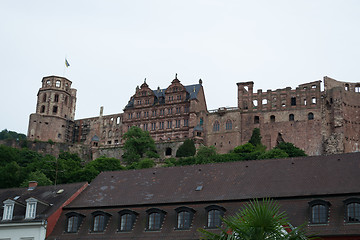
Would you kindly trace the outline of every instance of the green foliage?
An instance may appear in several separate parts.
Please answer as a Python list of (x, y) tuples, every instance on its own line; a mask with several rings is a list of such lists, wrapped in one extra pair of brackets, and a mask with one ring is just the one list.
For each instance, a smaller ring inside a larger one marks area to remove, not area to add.
[(17, 187), (25, 180), (21, 171), (21, 167), (14, 161), (11, 162), (0, 168), (0, 188), (8, 188)]
[(138, 164), (138, 169), (151, 168), (155, 166), (156, 165), (154, 161), (152, 159), (146, 158), (144, 159), (142, 159)]
[(249, 143), (250, 143), (254, 146), (262, 145), (261, 140), (260, 129), (258, 128), (254, 128), (252, 134), (251, 139), (250, 137)]
[(246, 143), (246, 144), (241, 145), (234, 148), (233, 152), (236, 153), (250, 153), (255, 151), (255, 147), (254, 145), (250, 143)]
[(287, 158), (288, 156), (288, 154), (284, 151), (283, 150), (274, 148), (275, 149), (272, 149), (262, 154), (257, 158), (260, 159), (266, 159), (283, 158)]
[(294, 157), (307, 156), (303, 150), (297, 147), (293, 144), (289, 142), (281, 142), (274, 148), (282, 150), (287, 153), (289, 157)]
[(38, 170), (34, 172), (31, 172), (25, 180), (20, 186), (21, 187), (27, 187), (30, 181), (37, 181), (39, 186), (45, 186), (52, 185), (53, 183), (44, 173), (39, 170)]
[(194, 144), (193, 140), (189, 139), (186, 139), (183, 144), (179, 147), (176, 153), (176, 157), (185, 157), (194, 156), (196, 152), (195, 144)]
[(149, 132), (141, 130), (140, 128), (133, 126), (125, 133), (123, 137), (125, 140), (124, 148), (125, 152), (123, 156), (123, 158), (127, 164), (127, 165), (131, 165), (133, 162), (137, 162), (142, 158), (146, 156), (149, 157), (154, 157), (154, 156), (158, 157), (158, 155), (154, 155), (154, 153), (156, 153), (155, 143), (154, 141), (150, 136)]
[(18, 133), (13, 131), (9, 131), (6, 129), (5, 129), (0, 132), (0, 140), (5, 140), (9, 139), (14, 140), (26, 140), (26, 135), (24, 134)]
[(237, 214), (227, 217), (223, 220), (225, 227), (220, 234), (215, 233), (212, 231), (208, 231), (204, 229), (198, 229), (203, 234), (201, 239), (238, 240), (266, 240), (270, 239), (283, 240), (302, 240), (309, 239), (301, 226), (293, 231), (289, 226), (291, 225), (287, 218), (286, 213), (280, 211), (280, 207), (278, 203), (269, 199), (265, 199), (260, 202), (256, 200), (251, 201), (244, 206)]
[(101, 157), (96, 159), (88, 163), (85, 167), (86, 168), (92, 167), (100, 173), (100, 172), (105, 171), (112, 171), (123, 170), (126, 168), (122, 166), (120, 160), (115, 158), (108, 158), (104, 156)]
[(49, 144), (54, 145), (55, 143), (53, 140), (49, 139), (48, 142)]
[(198, 150), (196, 156), (196, 164), (210, 163), (211, 161), (212, 163), (211, 158), (217, 154), (216, 152), (216, 148), (213, 146), (208, 147), (204, 146), (201, 146)]

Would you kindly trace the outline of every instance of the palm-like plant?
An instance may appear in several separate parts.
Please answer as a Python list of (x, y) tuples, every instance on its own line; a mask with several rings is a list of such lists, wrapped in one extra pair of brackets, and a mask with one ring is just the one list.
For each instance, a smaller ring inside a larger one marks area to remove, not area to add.
[(234, 215), (223, 219), (225, 229), (221, 229), (221, 233), (217, 234), (203, 229), (198, 229), (202, 234), (202, 239), (231, 240), (300, 240), (309, 239), (305, 234), (302, 227), (291, 229), (290, 225), (285, 212), (280, 212), (280, 207), (278, 203), (270, 199), (265, 199), (261, 202), (254, 200), (249, 202), (241, 211)]

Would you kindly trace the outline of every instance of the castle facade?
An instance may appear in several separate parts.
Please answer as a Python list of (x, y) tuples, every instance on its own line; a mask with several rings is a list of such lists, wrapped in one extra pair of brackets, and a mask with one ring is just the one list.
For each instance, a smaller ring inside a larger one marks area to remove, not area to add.
[(71, 81), (65, 78), (56, 76), (43, 77), (42, 85), (38, 93), (36, 113), (30, 115), (28, 133), (28, 140), (51, 141), (60, 143), (79, 144), (88, 148), (93, 158), (103, 155), (120, 158), (122, 154), (121, 146), (124, 142), (122, 136), (131, 126), (137, 126), (150, 133), (156, 143), (160, 157), (175, 156), (177, 148), (188, 138), (194, 139), (196, 144), (216, 147), (218, 153), (226, 153), (249, 140), (254, 128), (259, 128), (262, 136), (262, 142), (269, 149), (275, 147), (278, 142), (283, 141), (290, 142), (302, 149), (309, 155), (317, 155), (354, 152), (360, 151), (360, 83), (354, 83), (338, 81), (328, 77), (323, 78), (323, 90), (321, 90), (321, 80), (302, 84), (295, 89), (289, 88), (254, 92), (254, 82), (243, 82), (237, 83), (238, 95), (238, 106), (230, 108), (220, 108), (216, 110), (208, 110), (203, 86), (201, 80), (196, 84), (184, 86), (176, 76), (166, 89), (151, 89), (145, 81), (136, 91), (124, 108), (122, 113), (107, 115), (103, 115), (101, 108), (99, 116), (83, 119), (74, 119), (76, 103), (76, 90), (71, 87)]

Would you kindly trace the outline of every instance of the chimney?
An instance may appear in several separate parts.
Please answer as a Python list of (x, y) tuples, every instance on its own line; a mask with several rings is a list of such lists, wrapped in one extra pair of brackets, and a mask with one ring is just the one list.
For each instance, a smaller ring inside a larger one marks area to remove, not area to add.
[(28, 191), (29, 189), (29, 191), (33, 190), (37, 187), (38, 183), (37, 181), (29, 181)]

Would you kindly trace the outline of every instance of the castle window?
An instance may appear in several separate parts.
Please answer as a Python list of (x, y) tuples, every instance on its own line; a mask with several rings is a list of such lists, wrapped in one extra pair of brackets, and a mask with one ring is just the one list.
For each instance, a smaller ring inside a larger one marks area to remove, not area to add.
[(220, 125), (218, 121), (215, 121), (213, 125), (213, 132), (218, 132), (220, 127)]
[(75, 233), (77, 232), (80, 225), (84, 216), (80, 214), (73, 212), (71, 212), (66, 214), (67, 220), (66, 228), (66, 232), (71, 233)]
[(160, 109), (160, 115), (164, 115), (165, 111), (164, 109)]
[(152, 114), (153, 117), (156, 116), (156, 110), (154, 110), (153, 109)]
[(155, 130), (156, 128), (156, 123), (151, 123), (151, 130)]
[(305, 107), (307, 104), (307, 100), (305, 98), (304, 101), (303, 100)]
[(59, 95), (57, 94), (55, 94), (54, 98), (54, 102), (59, 102)]
[(46, 86), (51, 86), (51, 81), (49, 80), (46, 81)]
[(258, 104), (258, 101), (257, 100), (253, 100), (253, 104), (254, 108), (257, 108)]
[(187, 113), (189, 112), (189, 107), (187, 106), (185, 107), (184, 108), (184, 112)]
[(179, 94), (177, 97), (177, 100), (181, 100), (182, 98), (181, 94), (180, 96)]
[(295, 97), (291, 97), (291, 106), (295, 106), (296, 104), (296, 98)]
[(184, 125), (185, 127), (189, 126), (188, 119), (184, 119)]
[(259, 116), (254, 116), (254, 124), (259, 124), (260, 121)]
[(360, 221), (360, 199), (358, 198), (351, 198), (344, 201), (346, 208), (345, 217), (345, 221), (349, 223), (359, 223)]
[(92, 230), (94, 232), (103, 232), (105, 229), (108, 220), (111, 215), (107, 213), (101, 211), (97, 211), (93, 213), (92, 212), (93, 217), (93, 221)]
[(289, 114), (289, 121), (294, 121), (294, 114)]
[(311, 111), (308, 115), (308, 120), (313, 120), (314, 119), (314, 115)]
[(167, 156), (171, 156), (172, 154), (172, 149), (168, 147), (167, 149), (166, 147), (165, 155)]
[(312, 85), (311, 88), (314, 89), (316, 88), (316, 85)]
[(172, 128), (172, 121), (167, 121), (167, 126), (168, 130), (170, 128)]
[(268, 101), (266, 100), (268, 99), (263, 99), (262, 101), (262, 105), (266, 105)]
[(108, 138), (111, 138), (112, 137), (112, 133), (111, 129), (108, 133)]
[(207, 212), (207, 228), (216, 228), (220, 227), (222, 223), (221, 218), (224, 214), (226, 210), (222, 207), (214, 205), (204, 208)]
[(232, 128), (232, 121), (231, 120), (227, 120), (226, 123), (226, 130), (231, 130)]
[(47, 94), (45, 93), (44, 92), (42, 101), (45, 102), (46, 102)]
[(45, 111), (45, 107), (46, 106), (42, 105), (40, 111), (40, 113), (44, 113)]
[(355, 92), (360, 93), (360, 86), (358, 85), (356, 85), (355, 88)]
[(312, 104), (316, 104), (316, 97), (312, 97)]
[(200, 121), (200, 126), (203, 126), (203, 118), (201, 116)]
[(55, 86), (59, 88), (60, 86), (61, 88), (61, 81), (57, 80), (55, 84)]
[(180, 207), (176, 209), (175, 210), (177, 214), (177, 224), (176, 229), (181, 230), (185, 230), (190, 229), (194, 213), (195, 213), (195, 210), (185, 207)]
[(2, 220), (12, 220), (14, 207), (15, 202), (12, 200), (8, 199), (3, 202), (4, 203), (4, 207), (3, 216)]
[(146, 123), (143, 125), (144, 131), (146, 131), (148, 130), (148, 123)]
[(316, 200), (309, 202), (310, 210), (310, 222), (313, 224), (324, 224), (328, 222), (328, 216), (329, 208), (331, 204), (330, 203), (323, 200)]
[(123, 232), (131, 231), (135, 222), (136, 218), (138, 214), (138, 213), (135, 212), (130, 210), (123, 210), (119, 212), (120, 218), (120, 224), (119, 229), (122, 233)]
[(272, 115), (270, 117), (270, 122), (275, 122), (275, 117), (276, 116)]
[(176, 111), (177, 114), (180, 113), (180, 108), (178, 107), (177, 106)]
[(164, 122), (160, 122), (159, 125), (159, 129), (164, 129)]
[(168, 114), (172, 114), (172, 108), (169, 108), (168, 110)]
[(117, 117), (116, 124), (120, 124), (120, 117)]
[(53, 113), (56, 114), (58, 110), (58, 107), (57, 106), (53, 106)]
[(349, 84), (345, 84), (345, 91), (349, 91)]
[(65, 96), (64, 104), (67, 105), (68, 103), (68, 98), (69, 97)]
[(153, 208), (146, 211), (148, 215), (147, 222), (147, 230), (150, 231), (157, 231), (161, 229), (162, 223), (164, 219), (166, 212), (159, 209)]
[(182, 120), (175, 120), (176, 124), (176, 128), (179, 128), (180, 126), (180, 121)]

